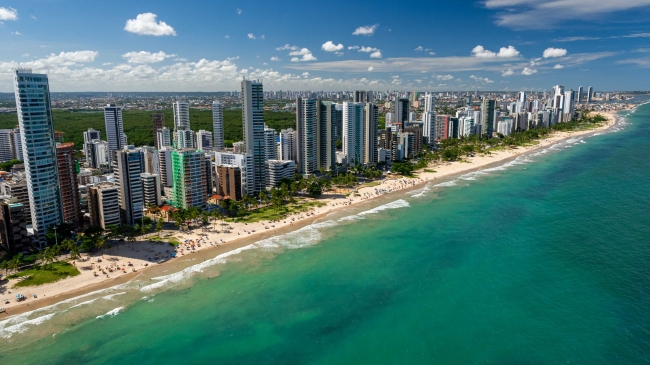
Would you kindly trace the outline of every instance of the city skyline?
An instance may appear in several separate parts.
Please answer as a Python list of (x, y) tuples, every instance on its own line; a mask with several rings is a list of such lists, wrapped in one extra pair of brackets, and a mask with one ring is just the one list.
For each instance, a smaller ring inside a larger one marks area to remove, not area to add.
[[(412, 89), (432, 91), (477, 90), (544, 90), (550, 77), (574, 85), (594, 84), (598, 90), (641, 90), (647, 87), (638, 75), (650, 67), (648, 41), (650, 28), (644, 20), (650, 12), (650, 2), (626, 0), (611, 4), (584, 5), (582, 0), (550, 1), (544, 6), (517, 0), (507, 1), (488, 0), (447, 4), (417, 2), (407, 8), (386, 12), (390, 2), (376, 1), (372, 7), (335, 1), (327, 4), (333, 11), (330, 17), (307, 16), (295, 17), (294, 2), (253, 2), (238, 5), (210, 4), (180, 7), (144, 1), (133, 7), (119, 1), (110, 4), (87, 4), (78, 8), (75, 1), (52, 4), (30, 1), (0, 4), (0, 40), (4, 46), (0, 62), (0, 92), (12, 92), (11, 69), (21, 67), (48, 74), (54, 91), (163, 91), (174, 92), (238, 90), (242, 77), (263, 80), (266, 90), (367, 90)], [(337, 19), (336, 27), (331, 26), (332, 15)], [(292, 26), (277, 26), (289, 20)], [(199, 11), (204, 17), (194, 16)]]

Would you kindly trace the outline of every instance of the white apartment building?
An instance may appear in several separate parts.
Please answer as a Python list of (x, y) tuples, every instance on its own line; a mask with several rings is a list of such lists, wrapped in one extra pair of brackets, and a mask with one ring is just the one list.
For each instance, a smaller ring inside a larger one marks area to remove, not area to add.
[(213, 121), (213, 147), (215, 151), (220, 151), (225, 149), (224, 136), (223, 107), (220, 101), (214, 101), (212, 105)]
[(350, 165), (361, 164), (364, 162), (364, 149), (363, 145), (364, 141), (364, 109), (365, 103), (357, 103), (343, 102), (343, 123), (342, 144), (343, 152), (346, 156), (347, 163)]
[(174, 125), (174, 130), (190, 130), (190, 119), (189, 112), (190, 108), (188, 103), (182, 102), (176, 101), (178, 102), (173, 103)]

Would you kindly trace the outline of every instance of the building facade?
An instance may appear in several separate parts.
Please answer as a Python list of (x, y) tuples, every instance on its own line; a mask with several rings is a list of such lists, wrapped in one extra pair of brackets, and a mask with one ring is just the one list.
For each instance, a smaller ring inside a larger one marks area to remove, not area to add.
[(76, 167), (74, 143), (69, 142), (65, 143), (61, 143), (56, 146), (56, 154), (58, 170), (59, 174), (61, 199), (63, 211), (63, 222), (70, 224), (74, 228), (80, 228), (82, 224), (81, 207), (81, 201), (78, 186)]
[(225, 149), (224, 134), (223, 108), (223, 107), (220, 101), (215, 101), (212, 103), (213, 125), (213, 147), (215, 151), (220, 151)]
[(109, 162), (113, 161), (115, 152), (123, 149), (126, 145), (126, 138), (123, 130), (122, 107), (110, 104), (104, 107), (104, 114), (106, 134), (108, 145), (108, 154)]
[(206, 184), (206, 169), (205, 165), (206, 161), (203, 154), (192, 149), (183, 149), (181, 150), (173, 150), (171, 154), (172, 159), (173, 189), (173, 202), (176, 207), (187, 209), (194, 207), (205, 207), (209, 194)]
[(256, 193), (265, 190), (266, 181), (264, 127), (263, 88), (261, 81), (243, 80), (241, 84), (243, 102), (242, 107), (243, 139), (245, 151), (244, 152), (253, 156), (253, 176), (252, 193)]
[(296, 100), (296, 123), (297, 127), (296, 136), (297, 150), (296, 163), (298, 173), (305, 175), (310, 174), (317, 170), (317, 101), (313, 99), (306, 99), (299, 97)]
[(128, 146), (121, 150), (116, 152), (116, 161), (113, 163), (115, 179), (119, 187), (118, 191), (122, 223), (134, 226), (143, 216), (143, 210), (144, 206), (143, 197), (141, 175), (144, 171), (144, 160), (142, 151), (134, 148), (133, 146)]

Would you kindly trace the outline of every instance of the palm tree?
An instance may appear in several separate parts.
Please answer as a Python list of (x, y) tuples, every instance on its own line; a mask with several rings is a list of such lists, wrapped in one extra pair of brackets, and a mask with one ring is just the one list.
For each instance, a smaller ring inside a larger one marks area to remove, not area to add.
[(4, 270), (4, 275), (6, 276), (8, 270), (10, 265), (9, 262), (10, 261), (5, 261), (0, 264), (0, 270)]
[(8, 268), (14, 271), (15, 273), (19, 269), (23, 262), (23, 256), (22, 254), (18, 254), (11, 259), (8, 264)]

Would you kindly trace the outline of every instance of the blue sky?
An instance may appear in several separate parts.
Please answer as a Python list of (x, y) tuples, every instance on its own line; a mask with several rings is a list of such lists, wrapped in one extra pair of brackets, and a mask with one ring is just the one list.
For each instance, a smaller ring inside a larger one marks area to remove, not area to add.
[(650, 68), (650, 0), (543, 0), (414, 1), (402, 2), (376, 0), (371, 2), (331, 1), (130, 1), (0, 0), (0, 92), (12, 92), (11, 68), (26, 67), (49, 73), (52, 91), (237, 91), (241, 77), (262, 78), (266, 90), (351, 90), (355, 89), (440, 91), (451, 90), (549, 90), (557, 83), (573, 88), (592, 85), (597, 90), (634, 90), (649, 89)]

